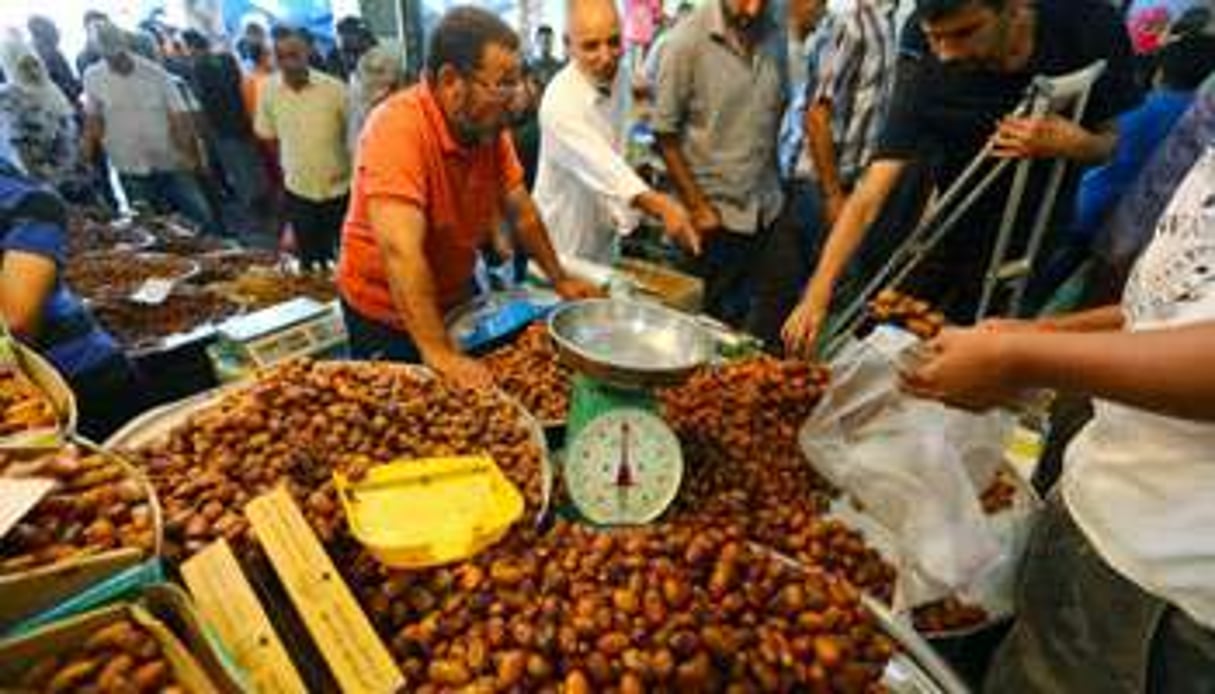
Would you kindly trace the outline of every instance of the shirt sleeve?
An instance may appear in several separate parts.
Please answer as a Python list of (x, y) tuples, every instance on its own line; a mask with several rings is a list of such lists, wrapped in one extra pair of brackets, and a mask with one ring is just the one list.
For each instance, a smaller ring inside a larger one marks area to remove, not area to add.
[(357, 174), (362, 191), (368, 199), (390, 198), (404, 201), (423, 209), (429, 199), (426, 166), (419, 144), (422, 136), (417, 124), (409, 120), (406, 114), (399, 112), (379, 112), (365, 124), (358, 149)]
[(498, 166), (502, 195), (508, 194), (520, 187), (525, 185), (525, 171), (519, 159), (510, 132), (503, 132), (499, 137), (497, 148)]
[(864, 46), (861, 31), (855, 12), (850, 12), (847, 17), (834, 23), (832, 33), (827, 46), (821, 54), (818, 66), (817, 87), (811, 103), (823, 101), (832, 103), (843, 102), (850, 98), (849, 85), (855, 80), (864, 57)]
[(544, 139), (542, 157), (550, 158), (558, 164), (561, 170), (574, 176), (583, 184), (600, 196), (605, 197), (615, 204), (617, 214), (626, 211), (634, 198), (648, 191), (649, 187), (624, 160), (603, 135), (595, 129), (590, 120), (592, 114), (585, 113), (574, 104), (561, 100), (561, 93), (550, 92), (551, 99), (547, 99), (540, 112), (540, 123)]
[(85, 113), (91, 116), (103, 116), (104, 103), (97, 84), (95, 73), (87, 73), (83, 79), (83, 101)]
[(662, 134), (675, 134), (682, 130), (687, 113), (687, 106), (692, 94), (692, 88), (694, 69), (694, 47), (690, 41), (684, 40), (684, 34), (677, 28), (662, 48), (663, 54), (659, 60), (657, 74), (657, 82), (654, 88), (654, 108), (651, 122), (655, 132)]
[(173, 76), (164, 71), (160, 71), (159, 75), (167, 106), (170, 113), (186, 113), (191, 111), (189, 101), (182, 90), (188, 88), (183, 84), (179, 84), (175, 82)]
[(890, 99), (886, 118), (881, 130), (872, 159), (910, 159), (920, 153), (924, 137), (930, 131), (921, 121), (921, 115), (924, 111), (925, 90), (928, 86), (923, 77), (923, 66), (919, 57), (904, 52), (898, 58), (893, 92)]
[(271, 83), (267, 82), (262, 87), (256, 99), (256, 110), (254, 118), (254, 127), (256, 135), (260, 138), (266, 140), (276, 140), (278, 135), (272, 115), (276, 89)]
[(66, 250), (62, 228), (50, 222), (28, 219), (17, 221), (2, 242), (4, 251), (19, 251), (49, 258), (61, 267), (66, 265)]

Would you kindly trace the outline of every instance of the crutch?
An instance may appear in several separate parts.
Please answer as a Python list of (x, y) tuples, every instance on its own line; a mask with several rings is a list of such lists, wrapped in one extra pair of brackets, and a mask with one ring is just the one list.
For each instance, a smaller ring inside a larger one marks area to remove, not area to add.
[[(833, 356), (864, 322), (867, 300), (882, 288), (899, 286), (939, 244), (983, 194), (987, 192), (1014, 162), (992, 157), (994, 146), (989, 140), (947, 190), (932, 205), (913, 230), (882, 267), (831, 324), (837, 327), (827, 339), (825, 357)], [(1033, 263), (1033, 258), (1039, 248), (1067, 161), (1055, 160), (1042, 205), (1038, 212), (1026, 256), (1013, 262), (1004, 261), (1033, 160), (1018, 160), (1006, 203), (996, 244), (984, 282), (983, 293), (976, 319), (986, 315), (994, 291), (1001, 281), (1016, 279), (1020, 281), (1014, 287), (1014, 302), (1018, 309)], [(1051, 112), (1063, 114), (1068, 105), (1072, 106), (1069, 118), (1077, 122), (1082, 116), (1092, 86), (1106, 67), (1103, 59), (1078, 71), (1058, 77), (1037, 76), (1027, 88), (1026, 94), (1011, 114), (1016, 117), (1041, 116)], [(994, 160), (994, 164), (979, 178), (984, 168)]]

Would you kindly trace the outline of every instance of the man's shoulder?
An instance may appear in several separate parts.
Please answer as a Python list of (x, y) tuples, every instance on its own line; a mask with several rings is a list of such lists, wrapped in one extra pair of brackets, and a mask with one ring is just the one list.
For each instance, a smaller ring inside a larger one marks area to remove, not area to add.
[(542, 98), (540, 106), (541, 116), (558, 113), (567, 114), (573, 111), (580, 110), (594, 95), (593, 89), (578, 72), (574, 64), (570, 63), (556, 73), (546, 89)]
[(310, 79), (328, 93), (332, 95), (336, 94), (345, 95), (347, 88), (345, 82), (321, 70), (312, 70), (310, 73)]
[(426, 110), (423, 103), (424, 95), (420, 86), (416, 85), (391, 95), (370, 112), (365, 129), (380, 132), (390, 132), (393, 140), (400, 139), (416, 141), (428, 126)]

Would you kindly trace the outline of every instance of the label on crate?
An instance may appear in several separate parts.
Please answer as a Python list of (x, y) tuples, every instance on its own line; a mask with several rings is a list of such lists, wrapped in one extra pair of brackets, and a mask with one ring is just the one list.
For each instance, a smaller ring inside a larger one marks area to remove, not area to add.
[(272, 565), (343, 692), (381, 693), (401, 690), (405, 682), (393, 659), (287, 490), (281, 487), (250, 502), (246, 508), (246, 514)]
[(0, 538), (4, 538), (40, 501), (58, 485), (54, 479), (38, 478), (0, 478)]

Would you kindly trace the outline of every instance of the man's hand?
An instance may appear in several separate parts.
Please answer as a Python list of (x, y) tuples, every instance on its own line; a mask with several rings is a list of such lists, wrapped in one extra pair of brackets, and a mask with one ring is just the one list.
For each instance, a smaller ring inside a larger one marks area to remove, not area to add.
[(1080, 158), (1079, 153), (1084, 150), (1090, 135), (1083, 127), (1058, 115), (1054, 114), (1040, 117), (1009, 117), (1002, 120), (992, 138), (994, 156), (1004, 158)]
[(817, 350), (817, 342), (828, 312), (832, 297), (831, 289), (824, 290), (819, 289), (812, 283), (810, 288), (783, 325), (782, 336), (787, 350), (790, 354), (806, 357), (813, 357)]
[(1010, 361), (1007, 343), (1010, 334), (999, 329), (946, 330), (926, 346), (924, 361), (917, 369), (903, 376), (903, 389), (918, 397), (936, 400), (951, 406), (974, 411), (982, 411), (1013, 403), (1017, 399), (1018, 389)]
[(492, 387), (494, 383), (491, 372), (481, 363), (462, 354), (452, 351), (447, 351), (425, 357), (425, 363), (444, 378), (459, 387), (469, 389), (482, 389)]
[(702, 244), (701, 237), (688, 212), (682, 205), (668, 196), (662, 195), (663, 202), (661, 206), (661, 219), (667, 236), (693, 255), (699, 256), (702, 251)]
[(570, 276), (566, 276), (554, 281), (554, 288), (561, 298), (568, 301), (593, 298), (601, 298), (605, 296), (604, 292), (594, 285), (581, 279)]

